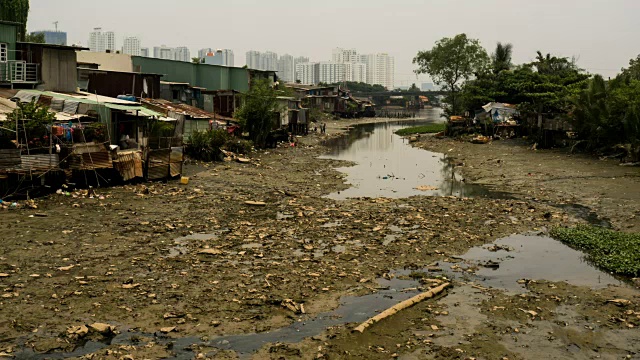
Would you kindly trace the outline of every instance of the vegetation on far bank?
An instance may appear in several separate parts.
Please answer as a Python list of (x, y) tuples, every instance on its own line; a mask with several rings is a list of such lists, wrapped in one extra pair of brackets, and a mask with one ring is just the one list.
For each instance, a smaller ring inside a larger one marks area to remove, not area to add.
[(588, 150), (606, 149), (622, 144), (628, 144), (635, 149), (640, 149), (640, 56), (629, 61), (628, 67), (622, 69), (619, 75), (608, 80), (599, 75), (590, 74), (579, 67), (575, 59), (557, 56), (539, 51), (532, 62), (515, 65), (512, 61), (513, 45), (498, 43), (491, 56), (477, 40), (460, 34), (452, 38), (444, 38), (436, 43), (432, 49), (419, 52), (414, 59), (419, 74), (427, 74), (447, 92), (445, 111), (446, 116), (472, 116), (489, 102), (516, 104), (523, 120), (528, 120), (528, 132), (540, 139), (543, 135), (541, 119), (567, 122), (573, 126), (577, 142), (582, 141)]
[(410, 127), (406, 128), (396, 131), (396, 135), (405, 136), (418, 134), (437, 133), (445, 131), (446, 124), (442, 123), (437, 124), (432, 124)]
[(624, 233), (603, 228), (586, 225), (580, 225), (573, 228), (555, 228), (550, 232), (553, 237), (574, 248), (582, 250), (587, 253), (587, 259), (597, 266), (611, 273), (635, 277), (640, 276), (640, 234), (634, 233)]

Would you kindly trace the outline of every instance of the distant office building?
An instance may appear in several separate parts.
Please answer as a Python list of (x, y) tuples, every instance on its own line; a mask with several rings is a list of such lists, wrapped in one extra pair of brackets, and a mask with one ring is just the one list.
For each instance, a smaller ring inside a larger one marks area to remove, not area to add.
[(246, 61), (247, 67), (251, 69), (261, 70), (278, 71), (278, 54), (269, 51), (262, 53), (258, 51), (251, 50), (246, 53)]
[(31, 33), (34, 35), (39, 34), (43, 34), (45, 43), (50, 44), (58, 45), (62, 45), (66, 46), (67, 44), (67, 33), (65, 32), (53, 31), (36, 31)]
[(367, 83), (367, 65), (363, 63), (355, 62), (353, 63), (344, 63), (345, 67), (345, 81)]
[(339, 83), (345, 81), (345, 72), (346, 64), (334, 62), (319, 62), (318, 79), (317, 78), (318, 83), (333, 84)]
[(203, 48), (198, 51), (198, 57), (201, 59), (205, 59), (210, 54), (214, 54), (214, 50), (211, 48)]
[(177, 47), (175, 50), (175, 60), (180, 61), (189, 62), (191, 61), (190, 50), (186, 47)]
[(338, 63), (354, 63), (359, 62), (357, 52), (355, 49), (351, 49), (335, 48), (332, 52), (332, 61)]
[(163, 45), (158, 47), (158, 46), (154, 47), (153, 56), (154, 58), (170, 60), (175, 60), (175, 49)]
[(163, 45), (159, 47), (154, 47), (154, 51), (153, 56), (155, 58), (161, 59), (182, 61), (187, 62), (191, 62), (190, 52), (188, 48), (184, 47), (180, 47), (174, 48)]
[(307, 57), (296, 57), (294, 60), (294, 81), (297, 82), (299, 81), (302, 82), (301, 65), (305, 63), (309, 63), (309, 58)]
[(278, 54), (270, 51), (264, 52), (266, 53), (261, 54), (261, 63), (262, 65), (261, 70), (277, 71), (278, 69)]
[(345, 78), (349, 81), (365, 82), (372, 85), (381, 85), (389, 89), (393, 89), (395, 78), (395, 62), (394, 58), (385, 53), (373, 54), (358, 54), (355, 49), (334, 48), (332, 52), (332, 59), (334, 63), (338, 63), (353, 64), (346, 66), (345, 74)]
[(115, 38), (115, 33), (111, 31), (103, 32), (101, 28), (94, 28), (94, 31), (90, 32), (88, 44), (91, 52), (115, 52), (116, 47)]
[(421, 86), (421, 90), (424, 91), (433, 91), (435, 88), (433, 83), (422, 83)]
[(140, 49), (140, 56), (145, 57), (150, 57), (150, 53), (149, 48), (145, 47), (144, 47)]
[(313, 85), (319, 83), (319, 63), (312, 63), (309, 62), (305, 63), (301, 63), (297, 65), (299, 68), (299, 79), (302, 84)]
[(219, 49), (214, 52), (208, 53), (204, 58), (204, 63), (212, 65), (216, 65), (232, 67), (234, 66), (234, 54), (232, 50), (228, 49)]
[(123, 44), (122, 53), (131, 55), (136, 56), (141, 56), (141, 42), (139, 38), (135, 37), (125, 37), (124, 40)]
[(277, 75), (283, 82), (287, 83), (291, 83), (295, 81), (295, 64), (294, 57), (290, 55), (286, 54), (279, 57), (278, 64)]

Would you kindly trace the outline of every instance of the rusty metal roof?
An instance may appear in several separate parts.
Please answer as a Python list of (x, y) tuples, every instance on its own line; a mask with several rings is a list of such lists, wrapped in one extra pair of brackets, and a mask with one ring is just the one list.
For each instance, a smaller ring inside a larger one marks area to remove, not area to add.
[(150, 106), (153, 109), (168, 114), (168, 112), (173, 112), (191, 117), (191, 118), (202, 119), (216, 119), (234, 121), (234, 119), (216, 114), (185, 104), (175, 103), (162, 99), (150, 99), (146, 98), (141, 100), (141, 104)]

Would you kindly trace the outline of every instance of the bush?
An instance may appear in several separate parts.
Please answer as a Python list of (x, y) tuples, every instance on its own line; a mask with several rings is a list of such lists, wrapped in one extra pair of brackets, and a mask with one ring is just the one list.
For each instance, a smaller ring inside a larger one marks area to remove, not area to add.
[(587, 259), (597, 266), (603, 269), (616, 274), (632, 276), (640, 276), (640, 234), (618, 232), (603, 228), (585, 225), (580, 225), (574, 228), (555, 228), (550, 232), (553, 237), (574, 248), (583, 250), (588, 254)]
[(398, 130), (396, 134), (401, 136), (405, 136), (417, 134), (433, 133), (437, 133), (445, 131), (446, 126), (443, 122), (438, 124), (431, 124), (420, 126), (410, 127)]
[(237, 154), (247, 154), (251, 153), (254, 149), (254, 145), (252, 141), (236, 138), (229, 138), (224, 146), (226, 150), (233, 152)]
[(228, 133), (224, 130), (208, 130), (206, 131), (194, 131), (189, 138), (186, 150), (187, 155), (192, 158), (204, 161), (216, 161), (221, 159), (221, 149), (228, 139)]

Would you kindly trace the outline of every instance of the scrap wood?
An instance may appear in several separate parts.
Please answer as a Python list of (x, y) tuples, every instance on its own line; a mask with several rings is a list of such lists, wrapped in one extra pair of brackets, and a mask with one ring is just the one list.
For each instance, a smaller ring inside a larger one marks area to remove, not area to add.
[(445, 283), (435, 288), (423, 293), (397, 304), (390, 308), (373, 317), (356, 327), (353, 331), (357, 331), (363, 333), (365, 329), (374, 324), (401, 311), (425, 300), (431, 298), (445, 290), (445, 289), (451, 285), (450, 283)]

